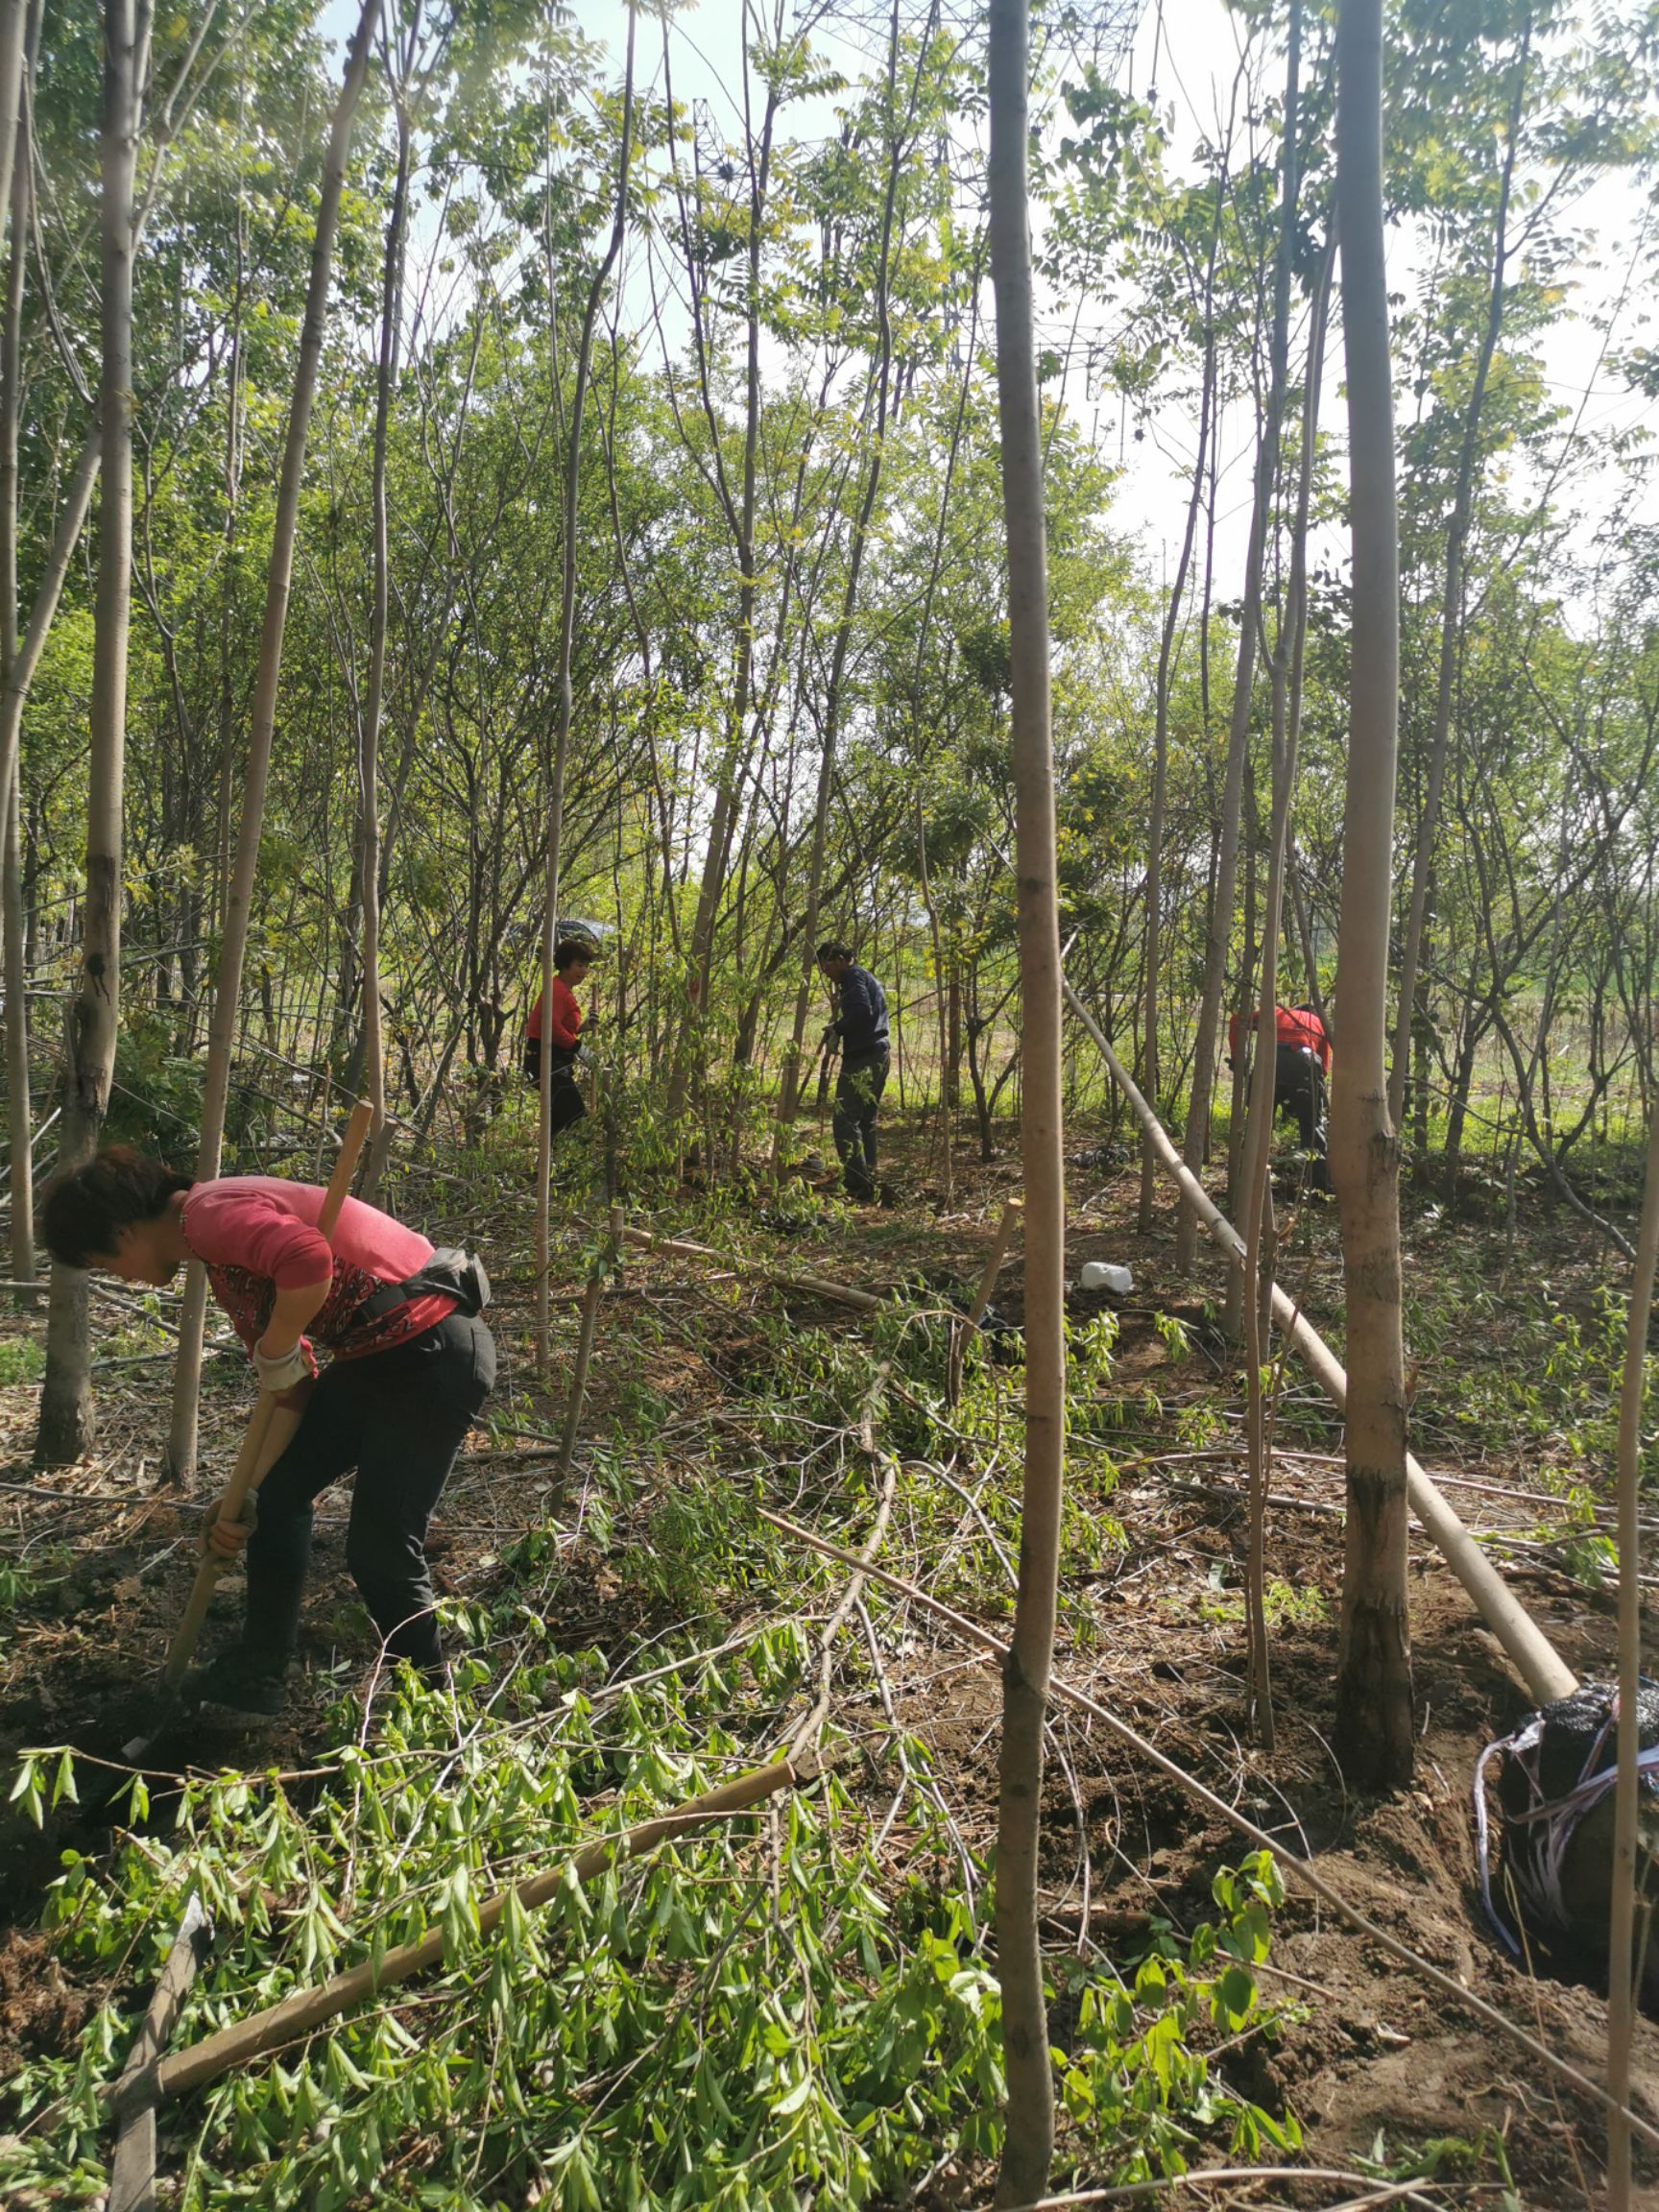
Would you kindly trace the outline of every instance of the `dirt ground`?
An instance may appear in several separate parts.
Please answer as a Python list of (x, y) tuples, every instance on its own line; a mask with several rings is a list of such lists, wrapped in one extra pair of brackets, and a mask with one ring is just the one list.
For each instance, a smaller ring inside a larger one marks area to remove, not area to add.
[[(1271, 1647), (1277, 1746), (1266, 1756), (1246, 1729), (1240, 1583), (1245, 1545), (1239, 1375), (1214, 1322), (1224, 1278), (1207, 1247), (1196, 1281), (1177, 1280), (1169, 1209), (1149, 1238), (1135, 1231), (1137, 1173), (1126, 1153), (1103, 1145), (1073, 1164), (1069, 1273), (1091, 1257), (1130, 1264), (1137, 1287), (1120, 1301), (1076, 1294), (1074, 1311), (1116, 1310), (1120, 1331), (1111, 1386), (1135, 1418), (1110, 1451), (1072, 1450), (1068, 1480), (1120, 1525), (1124, 1542), (1074, 1581), (1056, 1668), (1319, 1869), (1348, 1900), (1594, 2078), (1604, 2066), (1605, 2006), (1594, 1987), (1516, 1969), (1483, 1918), (1477, 1885), (1470, 1781), (1482, 1745), (1512, 1727), (1530, 1700), (1470, 1601), (1414, 1526), (1410, 1589), (1419, 1751), (1413, 1787), (1383, 1801), (1350, 1796), (1333, 1745), (1335, 1637), (1341, 1573), (1340, 1426), (1299, 1377), (1287, 1377), (1268, 1538), (1270, 1578), (1286, 1593)], [(1428, 2195), (1498, 2176), (1486, 2138), (1499, 2139), (1524, 2202), (1543, 2208), (1599, 2202), (1600, 2120), (1521, 2050), (1292, 1889), (1277, 1922), (1265, 1984), (1289, 2008), (1275, 2040), (1252, 2034), (1219, 2061), (1244, 2094), (1300, 2118), (1309, 2163), (1340, 2166), (1448, 2142)], [(99, 1450), (78, 1467), (41, 1475), (29, 1464), (35, 1387), (0, 1390), (0, 1559), (41, 1567), (0, 1639), (0, 1768), (24, 1745), (67, 1743), (118, 1767), (120, 1743), (138, 1726), (192, 1568), (199, 1500), (181, 1501), (158, 1478), (168, 1362), (121, 1369), (120, 1390), (105, 1389)], [(1211, 1877), (1248, 1847), (1234, 1831), (1072, 1711), (1055, 1715), (1046, 1807), (1046, 1936), (1054, 1954), (1131, 1956), (1160, 1919), (1181, 1934), (1209, 1913)], [(470, 1449), (443, 1502), (430, 1545), (441, 1590), (487, 1588), (505, 1541), (547, 1518), (560, 1405), (512, 1357), (529, 1319), (529, 1271), (494, 1262), (512, 1244), (505, 1213), (492, 1259), (520, 1433)], [(830, 1232), (785, 1235), (781, 1262), (878, 1286), (920, 1273), (974, 1278), (1018, 1165), (957, 1161), (949, 1206), (924, 1131), (896, 1131), (897, 1207)], [(941, 1785), (965, 1839), (983, 1847), (995, 1826), (998, 1678), (916, 1611), (884, 1661), (901, 1721), (932, 1747)], [(95, 2000), (63, 1973), (33, 1928), (60, 1849), (99, 1834), (97, 1809), (84, 1804), (36, 1832), (9, 1814), (0, 1838), (0, 2080), (22, 2049), (67, 2047)], [(649, 1383), (691, 1426), (717, 1416), (743, 1446), (745, 1407), (728, 1383), (755, 1344), (743, 1310), (700, 1292), (696, 1265), (653, 1258), (623, 1295), (654, 1299), (680, 1317), (652, 1355)], [(323, 1510), (305, 1627), (309, 1670), (291, 1716), (257, 1732), (256, 1764), (300, 1768), (318, 1752), (320, 1710), (369, 1648), (343, 1563), (345, 1503)], [(1510, 1555), (1516, 1587), (1575, 1671), (1605, 1676), (1613, 1666), (1613, 1601), (1543, 1552)], [(1535, 1530), (1546, 1502), (1527, 1497), (1533, 1471), (1497, 1454), (1462, 1461), (1424, 1449), (1436, 1470), (1482, 1487), (1448, 1493), (1474, 1527)], [(1287, 1268), (1315, 1321), (1340, 1294), (1333, 1220), (1322, 1207), (1287, 1241)], [(217, 1360), (204, 1414), (204, 1457), (224, 1462), (249, 1406), (242, 1374)], [(626, 1645), (634, 1627), (596, 1573), (591, 1614), (557, 1624), (569, 1644)], [(1556, 1281), (1597, 1276), (1602, 1262), (1559, 1215), (1536, 1225)], [(608, 1361), (602, 1332), (586, 1429), (602, 1432), (637, 1378)], [(1659, 2121), (1659, 2030), (1641, 2025), (1637, 2100)], [(194, 1729), (187, 1750), (207, 1767), (250, 1756), (244, 1738)], [(205, 1643), (234, 1623), (239, 1586), (227, 1579)], [(962, 2202), (976, 2176), (936, 2175), (935, 2202)], [(1014, 1260), (997, 1303), (1017, 1323), (1022, 1272)], [(1191, 1353), (1170, 1348), (1156, 1317), (1183, 1319)], [(1193, 1407), (1208, 1408), (1210, 1443), (1191, 1445)], [(1420, 1410), (1432, 1405), (1432, 1362), (1416, 1379)], [(1644, 2173), (1643, 2202), (1659, 2206), (1658, 2165)]]

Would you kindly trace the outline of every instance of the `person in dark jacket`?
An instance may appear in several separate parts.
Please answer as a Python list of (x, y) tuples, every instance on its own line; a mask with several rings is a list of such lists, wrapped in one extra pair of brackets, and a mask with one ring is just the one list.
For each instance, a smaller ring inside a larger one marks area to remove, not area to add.
[(878, 1195), (876, 1121), (891, 1061), (887, 1004), (881, 984), (866, 970), (856, 964), (847, 945), (831, 939), (817, 949), (819, 969), (837, 992), (839, 1013), (823, 1035), (826, 1047), (840, 1046), (842, 1065), (836, 1087), (832, 1130), (848, 1194), (859, 1203), (873, 1203)]

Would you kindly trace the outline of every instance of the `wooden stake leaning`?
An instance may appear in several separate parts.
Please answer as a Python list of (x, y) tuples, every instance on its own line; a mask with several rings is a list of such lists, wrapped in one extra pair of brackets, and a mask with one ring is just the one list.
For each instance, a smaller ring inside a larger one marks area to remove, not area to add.
[[(1408, 1503), (1503, 1647), (1530, 1694), (1541, 1706), (1573, 1694), (1578, 1680), (1493, 1566), (1415, 1456), (1407, 1453), (1406, 1460)], [(1064, 984), (1068, 1003), (1091, 1035), (1113, 1078), (1141, 1121), (1158, 1156), (1215, 1244), (1232, 1259), (1244, 1260), (1244, 1242), (1190, 1170), (1070, 981)], [(1347, 1382), (1345, 1368), (1283, 1287), (1275, 1283), (1271, 1295), (1274, 1318), (1291, 1339), (1300, 1358), (1340, 1413), (1346, 1409)]]
[[(110, 2096), (119, 2110), (146, 2099), (175, 2098), (285, 2044), (294, 2043), (358, 2004), (442, 1962), (445, 1940), (442, 1929), (386, 1952), (377, 1968), (372, 1960), (216, 2032), (172, 2057), (159, 2059), (124, 2078)], [(512, 1896), (525, 1911), (540, 1908), (569, 1879), (585, 1884), (613, 1864), (637, 1859), (695, 1828), (740, 1814), (785, 1788), (797, 1788), (818, 1776), (816, 1762), (801, 1758), (781, 1760), (741, 1776), (619, 1835), (602, 1837), (560, 1863), (491, 1897), (479, 1910), (479, 1938), (489, 1937)]]
[[(219, 1577), (230, 1562), (209, 1548), (204, 1554), (185, 1610), (168, 1653), (162, 1678), (164, 1691), (176, 1691), (189, 1664)], [(255, 1476), (277, 1411), (276, 1396), (261, 1391), (247, 1431), (221, 1508), (231, 1521), (238, 1521), (246, 1496), (256, 1491), (263, 1475)], [(331, 1240), (370, 1126), (373, 1112), (366, 1102), (354, 1106), (329, 1182), (318, 1226), (325, 1240)]]
[(1023, 1199), (1016, 1195), (1006, 1201), (992, 1248), (967, 1318), (952, 1325), (947, 1382), (948, 1404), (955, 1405), (960, 1395), (966, 1344), (970, 1331), (977, 1329), (988, 1308), (1016, 1228), (1022, 1216)]
[[(1049, 1695), (1098, 1719), (1111, 1733), (1262, 1851), (1265, 1851), (1302, 1886), (1363, 1936), (1492, 2028), (1499, 2031), (1597, 2104), (1617, 2112), (1643, 2140), (1659, 2148), (1659, 2128), (1625, 2107), (1617, 2107), (1607, 2090), (1488, 2003), (1362, 1913), (1303, 1858), (1296, 1855), (1166, 1755), (1120, 1716), (1055, 1673), (1048, 1682)], [(1002, 1665), (1010, 1647), (980, 1624), (916, 1585), (762, 1507), (757, 1517), (813, 1550), (837, 1560), (925, 1609)]]
[(156, 2145), (155, 2100), (137, 2094), (137, 2083), (150, 2078), (164, 2050), (177, 2016), (211, 1938), (211, 1924), (197, 1892), (191, 1891), (152, 2001), (113, 2094), (117, 2107), (124, 2112), (111, 2175), (106, 2212), (156, 2212), (155, 2178)]

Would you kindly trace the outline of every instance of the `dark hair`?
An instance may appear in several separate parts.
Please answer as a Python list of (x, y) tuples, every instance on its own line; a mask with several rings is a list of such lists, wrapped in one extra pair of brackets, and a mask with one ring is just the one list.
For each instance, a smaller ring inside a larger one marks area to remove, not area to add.
[(580, 959), (590, 963), (598, 954), (598, 948), (591, 939), (584, 937), (570, 937), (561, 941), (556, 947), (554, 956), (554, 971), (561, 973), (575, 960)]
[(820, 962), (830, 959), (845, 959), (851, 962), (854, 956), (851, 948), (843, 942), (836, 940), (827, 940), (818, 947), (816, 957)]
[(41, 1214), (42, 1238), (55, 1261), (68, 1267), (86, 1268), (97, 1259), (115, 1255), (122, 1227), (159, 1218), (176, 1193), (191, 1188), (194, 1179), (132, 1147), (118, 1144), (108, 1147), (94, 1160), (57, 1178), (45, 1193)]

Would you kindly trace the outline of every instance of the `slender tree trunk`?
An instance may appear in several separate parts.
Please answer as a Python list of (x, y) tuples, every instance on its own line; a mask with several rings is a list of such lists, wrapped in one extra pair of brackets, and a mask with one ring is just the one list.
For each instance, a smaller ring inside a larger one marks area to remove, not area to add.
[(1027, 187), (1027, 0), (991, 0), (989, 56), (990, 131), (989, 194), (998, 337), (998, 413), (1008, 560), (1012, 690), (1012, 759), (1017, 829), (1017, 907), (1024, 1062), (1022, 1134), (1026, 1213), (1025, 1338), (1025, 1445), (1017, 1612), (1004, 1676), (1004, 1725), (999, 1766), (997, 1926), (1008, 2107), (997, 2202), (1014, 2206), (1044, 2195), (1054, 2144), (1053, 2084), (1037, 1920), (1038, 1848), (1045, 1723), (1056, 1614), (1066, 1392), (1064, 1328), (1065, 1216), (1062, 1109), (1062, 1017), (1041, 428), (1035, 362)]
[[(196, 1166), (199, 1181), (219, 1175), (242, 980), (274, 736), (284, 634), (294, 560), (309, 423), (326, 321), (333, 252), (355, 112), (368, 71), (380, 0), (365, 0), (349, 48), (322, 179), (305, 311), (277, 490), (235, 857), (226, 896), (220, 953), (209, 1023), (202, 1123)], [(168, 1466), (174, 1479), (187, 1479), (195, 1468), (205, 1275), (194, 1262), (187, 1273), (175, 1374)]]
[[(99, 410), (103, 435), (86, 819), (86, 881), (80, 977), (67, 1018), (65, 1088), (60, 1160), (67, 1169), (92, 1158), (108, 1109), (119, 1013), (123, 774), (132, 544), (132, 320), (134, 193), (142, 70), (149, 17), (137, 0), (107, 0), (101, 143), (102, 349)], [(47, 1465), (71, 1462), (88, 1449), (95, 1434), (85, 1274), (54, 1266), (36, 1455)]]
[[(12, 1277), (20, 1284), (35, 1280), (32, 1137), (25, 926), (20, 843), (21, 777), (0, 778), (0, 829), (4, 832), (3, 895), (4, 972)], [(18, 658), (17, 546), (18, 427), (21, 377), (21, 330), (30, 182), (30, 151), (26, 120), (18, 118), (16, 143), (21, 155), (12, 170), (10, 194), (12, 249), (8, 261), (3, 325), (0, 328), (0, 687), (9, 700)], [(1, 40), (10, 38), (21, 6), (8, 6)], [(5, 102), (8, 59), (0, 43), (0, 103)], [(33, 1308), (36, 1294), (22, 1290), (18, 1302)], [(21, 71), (11, 97), (16, 101), (21, 85)]]
[[(1285, 391), (1284, 365), (1288, 304), (1287, 276), (1276, 281), (1270, 384), (1258, 452), (1226, 767), (1222, 796), (1214, 888), (1206, 946), (1206, 958), (1183, 1154), (1193, 1173), (1200, 1173), (1207, 1154), (1217, 1036), (1231, 948), (1242, 795), (1262, 605), (1265, 550), (1278, 461)], [(1200, 1225), (1192, 1206), (1184, 1200), (1178, 1214), (1176, 1265), (1183, 1274), (1191, 1271)]]
[[(665, 1115), (672, 1125), (683, 1118), (694, 1071), (700, 1064), (708, 1017), (715, 925), (736, 823), (740, 780), (754, 678), (754, 631), (757, 595), (755, 569), (755, 524), (761, 407), (760, 341), (760, 268), (763, 220), (770, 181), (772, 145), (780, 96), (775, 69), (769, 76), (759, 139), (749, 146), (750, 200), (747, 248), (745, 419), (740, 501), (730, 500), (723, 471), (718, 478), (739, 576), (733, 691), (726, 736), (716, 773), (715, 799), (690, 935), (685, 1005), (668, 1084)], [(706, 418), (717, 458), (721, 423), (710, 395), (707, 342), (693, 286), (694, 327)], [(668, 25), (664, 17), (664, 81), (672, 137), (672, 93), (667, 72)], [(685, 234), (688, 265), (692, 256), (688, 229)]]
[[(1629, 1294), (1618, 1447), (1618, 1527), (1620, 1573), (1618, 1654), (1618, 1779), (1615, 1805), (1614, 1862), (1609, 1936), (1608, 2091), (1619, 2106), (1628, 2105), (1637, 1990), (1643, 1961), (1635, 1938), (1639, 1865), (1641, 1630), (1641, 1445), (1647, 1383), (1647, 1341), (1656, 1262), (1659, 1258), (1659, 1103), (1650, 1112), (1643, 1208)], [(1616, 2114), (1609, 2125), (1608, 2191), (1611, 2212), (1627, 2212), (1631, 2201), (1630, 2130), (1627, 2122)]]
[[(397, 134), (397, 165), (386, 237), (373, 460), (373, 589), (368, 683), (360, 734), (359, 765), (362, 1007), (361, 1054), (373, 1128), (361, 1188), (365, 1200), (373, 1198), (390, 1148), (386, 1111), (379, 955), (380, 900), (379, 740), (384, 698), (390, 598), (387, 463), (391, 403), (397, 373), (402, 305), (407, 204), (412, 147), (412, 125), (407, 97), (409, 69), (403, 68), (393, 90)], [(407, 51), (412, 54), (419, 35), (420, 10), (418, 6), (408, 35)]]
[[(27, 167), (30, 155), (21, 116), (23, 74), (32, 0), (0, 0), (0, 227), (11, 214), (12, 239), (21, 240), (26, 234), (27, 199), (20, 199), (13, 188), (14, 173)], [(5, 245), (6, 231), (0, 228), (0, 247)]]
[(620, 143), (613, 219), (607, 252), (590, 284), (581, 329), (568, 426), (565, 490), (563, 587), (559, 643), (556, 741), (549, 800), (541, 951), (542, 1017), (539, 1055), (540, 1097), (537, 1188), (537, 1372), (544, 1380), (550, 1365), (551, 1166), (551, 1003), (559, 907), (565, 784), (573, 709), (571, 664), (575, 621), (581, 436), (594, 330), (605, 286), (621, 252), (625, 228), (632, 132), (636, 11), (630, 0)]
[[(33, 1142), (27, 999), (28, 969), (20, 844), (20, 780), (14, 780), (7, 797), (3, 884), (4, 975), (7, 1014), (6, 1057), (8, 1083), (8, 1129), (10, 1144), (11, 1245), (13, 1280), (21, 1284), (35, 1281), (36, 1271), (33, 1202)], [(24, 1290), (17, 1295), (18, 1304), (32, 1309), (36, 1303), (36, 1293)]]
[(887, 89), (888, 146), (877, 293), (878, 341), (869, 379), (875, 417), (868, 443), (863, 488), (853, 524), (847, 576), (825, 698), (822, 748), (809, 855), (801, 974), (790, 1039), (785, 1053), (778, 1104), (775, 1165), (781, 1167), (783, 1133), (792, 1125), (797, 1111), (804, 1043), (816, 968), (815, 952), (830, 801), (843, 696), (846, 661), (852, 637), (870, 522), (881, 477), (889, 404), (892, 348), (889, 283), (898, 182), (924, 62), (920, 58), (904, 125), (894, 112), (901, 32), (899, 5), (894, 0), (888, 46)]
[(1399, 583), (1393, 413), (1382, 189), (1382, 0), (1338, 0), (1337, 193), (1350, 451), (1353, 594), (1350, 728), (1336, 998), (1342, 1025), (1334, 1066), (1330, 1165), (1340, 1212), (1344, 1261), (1348, 1389), (1346, 1415), (1347, 1528), (1337, 1698), (1338, 1737), (1349, 1780), (1362, 1788), (1396, 1787), (1412, 1773), (1414, 1733), (1407, 1585), (1406, 1410), (1403, 1371), (1397, 1139), (1388, 1116), (1384, 1066), (1399, 676)]
[(1495, 223), (1487, 310), (1464, 422), (1453, 513), (1448, 527), (1443, 576), (1439, 664), (1427, 785), (1414, 852), (1412, 893), (1401, 954), (1393, 1050), (1388, 1088), (1388, 1116), (1397, 1132), (1402, 1121), (1422, 944), (1431, 890), (1434, 846), (1448, 748), (1461, 637), (1464, 551), (1470, 527), (1481, 420), (1491, 365), (1502, 328), (1507, 260), (1507, 221), (1530, 50), (1530, 23), (1527, 23), (1517, 66)]

